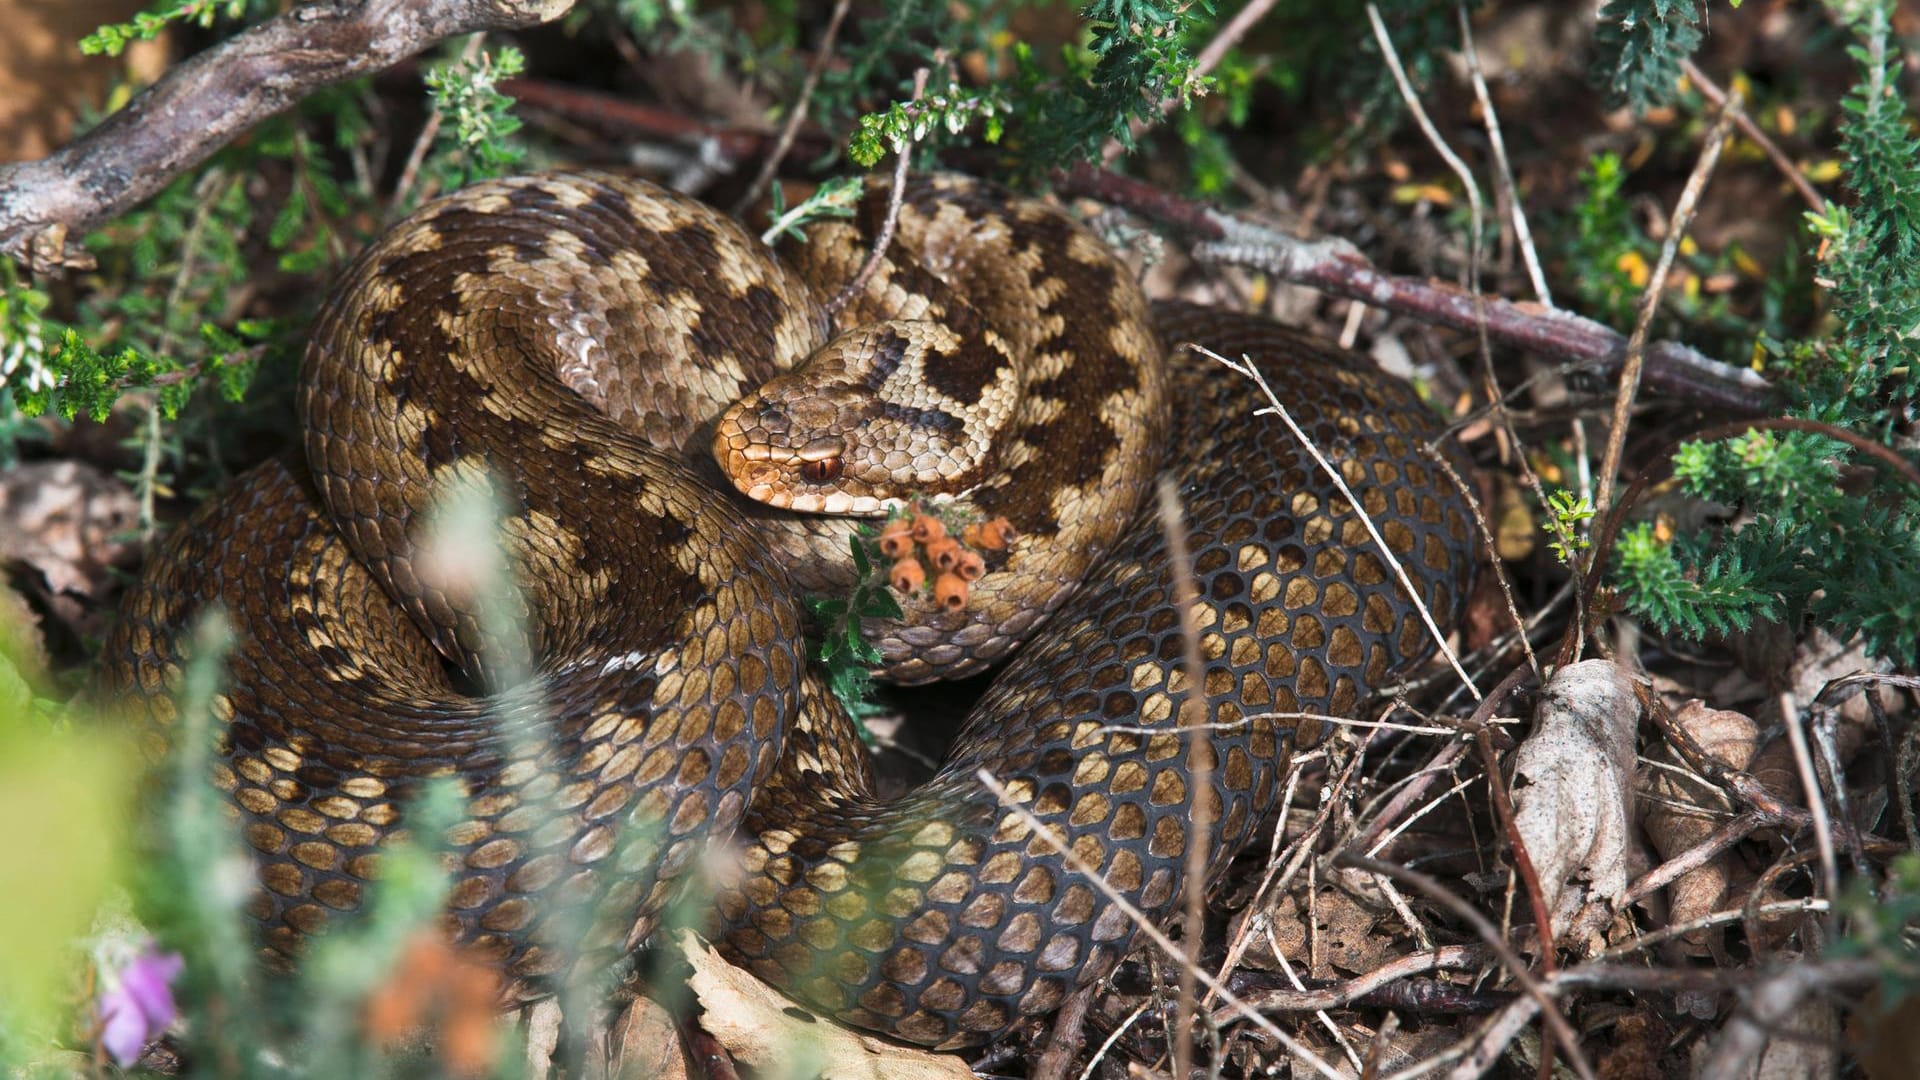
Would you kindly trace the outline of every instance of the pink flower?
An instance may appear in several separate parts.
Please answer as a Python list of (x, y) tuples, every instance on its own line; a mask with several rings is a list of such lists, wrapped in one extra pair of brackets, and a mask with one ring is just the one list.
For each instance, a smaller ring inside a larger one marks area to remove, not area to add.
[(96, 1012), (101, 1025), (100, 1044), (120, 1067), (128, 1067), (136, 1061), (145, 1045), (160, 1034), (178, 1015), (170, 984), (183, 970), (183, 959), (178, 953), (161, 953), (149, 942), (137, 956), (113, 977), (109, 977), (109, 987), (98, 1002)]

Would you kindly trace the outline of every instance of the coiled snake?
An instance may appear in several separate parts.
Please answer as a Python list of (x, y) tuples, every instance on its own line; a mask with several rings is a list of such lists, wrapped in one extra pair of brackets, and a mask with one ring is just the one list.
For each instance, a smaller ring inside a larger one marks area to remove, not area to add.
[[(225, 723), (216, 779), (258, 860), (261, 888), (249, 907), (279, 956), (359, 903), (421, 777), (459, 777), (469, 809), (446, 838), (454, 881), (444, 927), (533, 995), (570, 963), (597, 964), (644, 939), (700, 852), (737, 836), (741, 857), (718, 897), (723, 947), (739, 961), (827, 1014), (928, 1046), (979, 1044), (1108, 973), (1135, 936), (1127, 917), (975, 779), (982, 768), (1115, 889), (1156, 918), (1180, 896), (1192, 821), (1210, 819), (1207, 866), (1219, 871), (1272, 807), (1289, 744), (1318, 737), (1309, 713), (1350, 714), (1367, 692), (1430, 650), (1430, 636), (1349, 503), (1243, 382), (1161, 346), (1194, 339), (1261, 364), (1296, 420), (1341, 472), (1443, 627), (1457, 615), (1473, 560), (1462, 503), (1417, 448), (1436, 428), (1409, 391), (1326, 345), (1251, 317), (1179, 307), (1152, 314), (1122, 264), (1059, 210), (953, 177), (911, 181), (890, 256), (831, 327), (823, 306), (869, 252), (886, 192), (778, 259), (734, 223), (694, 201), (618, 176), (573, 173), (481, 183), (422, 209), (366, 250), (320, 312), (298, 392), (307, 453), (257, 467), (175, 533), (130, 595), (106, 653), (108, 683), (137, 695), (165, 731), (197, 614), (223, 605), (239, 634), (215, 713)], [(742, 489), (801, 489), (804, 504), (850, 501), (808, 486), (839, 478), (883, 493), (894, 469), (925, 466), (927, 437), (959, 452), (904, 480), (906, 492), (1012, 519), (1020, 538), (956, 614), (910, 598), (905, 621), (869, 627), (893, 676), (909, 682), (980, 669), (1032, 637), (978, 703), (940, 775), (893, 803), (878, 802), (852, 725), (808, 669), (798, 591), (846, 587), (848, 519), (783, 515), (725, 492), (714, 446)], [(426, 559), (436, 499), (460, 484), (491, 487), (512, 589)], [(1178, 725), (1189, 686), (1168, 543), (1142, 497), (1163, 466), (1174, 473), (1185, 509), (1209, 727), (1189, 740)], [(811, 381), (753, 397), (715, 430), (725, 406), (814, 353), (836, 328)], [(880, 399), (863, 418), (843, 419), (856, 390)], [(514, 656), (530, 657), (531, 680), (508, 687)], [(1209, 789), (1189, 786), (1197, 755), (1211, 766)]]

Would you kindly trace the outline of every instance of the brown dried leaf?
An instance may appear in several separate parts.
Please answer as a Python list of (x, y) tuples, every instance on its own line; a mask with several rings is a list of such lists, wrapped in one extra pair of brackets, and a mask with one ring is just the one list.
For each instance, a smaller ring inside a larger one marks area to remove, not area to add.
[(622, 1010), (609, 1033), (609, 1057), (606, 1075), (624, 1080), (687, 1080), (692, 1075), (688, 1058), (674, 1019), (660, 1004), (647, 997), (637, 997)]
[(817, 1075), (826, 1080), (971, 1080), (973, 1073), (959, 1057), (893, 1044), (873, 1035), (852, 1031), (804, 1010), (749, 973), (726, 962), (691, 930), (682, 932), (680, 947), (693, 970), (689, 983), (704, 1011), (701, 1026), (742, 1063), (783, 1075)]
[(40, 572), (53, 594), (70, 593), (85, 597), (99, 596), (107, 585), (110, 568), (131, 554), (133, 546), (122, 537), (137, 519), (138, 505), (125, 484), (98, 469), (77, 461), (19, 464), (0, 478), (0, 560), (24, 562)]
[[(1267, 923), (1271, 930), (1271, 940), (1297, 971), (1316, 979), (1337, 979), (1368, 972), (1386, 964), (1399, 956), (1391, 926), (1382, 928), (1382, 915), (1339, 887), (1323, 884), (1313, 891), (1311, 912), (1302, 909), (1303, 900), (1289, 893), (1270, 906)], [(1248, 952), (1248, 959), (1268, 969), (1276, 969), (1267, 935), (1261, 934)]]
[[(1629, 675), (1610, 661), (1591, 660), (1560, 669), (1546, 687), (1535, 732), (1513, 755), (1515, 824), (1540, 881), (1557, 935), (1575, 909), (1589, 899), (1614, 900), (1625, 890), (1629, 875), (1627, 863), (1633, 803), (1634, 738), (1640, 710)], [(1568, 889), (1576, 881), (1586, 887)]]
[[(1662, 858), (1673, 859), (1700, 844), (1713, 833), (1730, 808), (1724, 794), (1708, 783), (1666, 769), (1642, 768), (1639, 787), (1649, 794), (1643, 823), (1647, 836)], [(1711, 709), (1699, 700), (1691, 700), (1675, 714), (1675, 723), (1693, 737), (1711, 757), (1732, 769), (1743, 770), (1752, 762), (1758, 747), (1758, 725), (1743, 713)], [(1678, 925), (1715, 912), (1729, 889), (1734, 866), (1725, 852), (1719, 857), (1679, 877), (1670, 888), (1670, 922)], [(1695, 956), (1707, 952), (1707, 934), (1697, 931), (1681, 938), (1684, 947)]]

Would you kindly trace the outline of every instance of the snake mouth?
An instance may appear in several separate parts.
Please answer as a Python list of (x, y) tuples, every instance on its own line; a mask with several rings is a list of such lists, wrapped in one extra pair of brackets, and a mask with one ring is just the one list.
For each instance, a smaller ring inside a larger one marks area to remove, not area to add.
[(875, 495), (855, 493), (838, 487), (810, 486), (808, 477), (824, 463), (832, 463), (834, 476), (837, 480), (846, 444), (839, 438), (818, 438), (800, 448), (780, 447), (757, 441), (741, 428), (736, 417), (730, 414), (717, 425), (712, 451), (723, 473), (740, 493), (759, 503), (797, 513), (867, 517), (885, 515), (888, 503)]

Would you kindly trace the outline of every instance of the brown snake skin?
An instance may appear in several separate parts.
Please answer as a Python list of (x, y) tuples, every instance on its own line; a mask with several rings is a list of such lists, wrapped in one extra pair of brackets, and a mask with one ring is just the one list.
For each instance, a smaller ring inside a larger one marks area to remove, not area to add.
[[(784, 261), (705, 206), (634, 180), (583, 172), (482, 183), (421, 210), (360, 256), (321, 312), (302, 377), (306, 461), (263, 464), (176, 532), (131, 594), (105, 653), (108, 685), (134, 693), (165, 732), (196, 615), (222, 604), (239, 633), (216, 714), (225, 725), (216, 780), (259, 861), (261, 888), (251, 905), (273, 953), (290, 958), (336, 914), (356, 909), (421, 777), (459, 777), (470, 805), (447, 839), (454, 884), (444, 928), (534, 995), (572, 965), (600, 965), (645, 938), (699, 853), (737, 834), (739, 870), (718, 894), (723, 949), (800, 1000), (848, 1022), (941, 1048), (986, 1042), (1104, 976), (1131, 946), (1134, 926), (974, 778), (982, 767), (1124, 896), (1156, 919), (1178, 903), (1192, 821), (1210, 818), (1208, 866), (1219, 871), (1272, 809), (1290, 744), (1317, 740), (1320, 723), (1292, 713), (1351, 715), (1366, 694), (1431, 651), (1430, 637), (1345, 499), (1242, 380), (1179, 351), (1167, 362), (1133, 281), (1090, 235), (1057, 211), (952, 177), (913, 181), (893, 256), (836, 325), (928, 317), (954, 327), (954, 365), (934, 375), (947, 409), (1015, 367), (1023, 395), (995, 442), (996, 473), (970, 496), (981, 511), (1011, 517), (1023, 536), (966, 613), (950, 617), (911, 604), (907, 624), (874, 628), (892, 674), (909, 681), (979, 669), (1031, 636), (973, 711), (942, 773), (896, 802), (880, 803), (852, 724), (807, 667), (795, 586), (844, 581), (845, 521), (782, 519), (727, 494), (705, 449), (719, 412), (826, 340), (822, 306), (868, 251), (883, 192)], [(1153, 313), (1163, 339), (1252, 355), (1309, 438), (1337, 465), (1443, 628), (1458, 615), (1473, 563), (1464, 505), (1416, 448), (1438, 429), (1410, 392), (1328, 345), (1250, 317), (1176, 306)], [(1176, 724), (1189, 687), (1166, 542), (1156, 519), (1136, 513), (1171, 433), (1193, 564), (1209, 730), (1189, 740)], [(491, 484), (516, 589), (491, 591), (422, 557), (437, 495), (453, 482)], [(501, 681), (523, 654), (534, 676), (514, 693), (475, 690)], [(1196, 754), (1212, 764), (1210, 789), (1190, 786)]]

